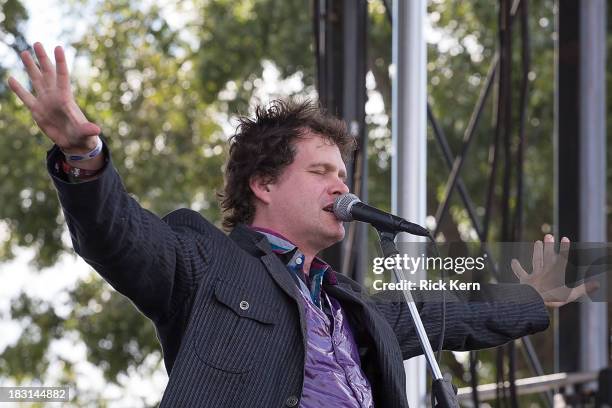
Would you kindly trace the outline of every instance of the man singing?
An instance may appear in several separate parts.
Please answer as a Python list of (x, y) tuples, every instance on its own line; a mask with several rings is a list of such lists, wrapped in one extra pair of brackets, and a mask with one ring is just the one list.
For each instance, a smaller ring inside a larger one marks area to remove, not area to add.
[[(325, 114), (313, 104), (276, 101), (266, 107), (257, 107), (254, 118), (242, 118), (231, 145), (222, 200), (225, 227), (232, 232), (226, 235), (193, 210), (179, 209), (161, 218), (142, 208), (125, 190), (97, 125), (88, 121), (73, 99), (63, 48), (55, 48), (55, 67), (39, 42), (34, 45), (39, 67), (27, 51), (21, 54), (36, 96), (10, 77), (8, 84), (28, 108), (39, 127), (55, 144), (48, 154), (48, 169), (58, 192), (75, 251), (155, 324), (170, 379), (162, 400), (161, 407), (353, 407), (407, 407), (403, 361), (422, 352), (406, 305), (395, 294), (384, 292), (371, 296), (357, 283), (333, 270), (316, 254), (344, 238), (344, 227), (330, 209), (336, 197), (347, 192), (345, 160), (356, 145), (341, 121)], [(514, 302), (450, 301), (446, 304), (446, 332), (443, 348), (453, 350), (469, 350), (495, 346), (547, 328), (549, 321), (545, 303), (572, 301), (586, 292), (584, 285), (564, 294), (564, 301), (548, 297), (537, 279), (528, 278), (547, 269), (540, 242), (536, 248), (540, 261), (532, 273), (516, 272), (531, 285), (493, 285), (488, 293)], [(417, 304), (432, 345), (437, 349), (442, 323), (440, 302), (424, 302)]]

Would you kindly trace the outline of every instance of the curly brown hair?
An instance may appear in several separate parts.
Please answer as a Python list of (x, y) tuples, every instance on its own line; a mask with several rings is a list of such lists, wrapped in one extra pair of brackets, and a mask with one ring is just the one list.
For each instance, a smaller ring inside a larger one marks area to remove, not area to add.
[(345, 163), (350, 159), (356, 145), (354, 137), (348, 133), (345, 122), (328, 114), (320, 105), (307, 100), (302, 102), (282, 100), (274, 100), (267, 106), (258, 106), (255, 111), (255, 118), (241, 117), (235, 135), (230, 138), (229, 158), (226, 164), (224, 190), (218, 194), (223, 214), (223, 229), (230, 230), (240, 223), (251, 224), (255, 214), (254, 195), (249, 185), (251, 177), (260, 177), (267, 182), (275, 182), (286, 167), (292, 163), (296, 155), (295, 140), (303, 136), (309, 131), (326, 138), (338, 147)]

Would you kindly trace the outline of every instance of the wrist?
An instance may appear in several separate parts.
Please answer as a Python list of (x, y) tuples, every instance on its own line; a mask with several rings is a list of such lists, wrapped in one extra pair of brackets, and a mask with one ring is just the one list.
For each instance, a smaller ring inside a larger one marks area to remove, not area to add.
[(102, 166), (95, 168), (91, 169), (85, 168), (87, 166), (77, 167), (73, 164), (68, 163), (64, 158), (60, 158), (58, 162), (62, 171), (68, 176), (70, 181), (73, 182), (85, 181), (93, 178), (99, 175), (104, 167), (102, 162)]
[(88, 144), (80, 148), (60, 148), (65, 157), (68, 162), (83, 162), (91, 160), (98, 156), (102, 153), (103, 143), (99, 136), (97, 136), (88, 138)]
[(77, 167), (83, 170), (96, 170), (104, 167), (106, 161), (106, 157), (103, 152), (91, 160), (83, 161), (71, 161), (64, 157), (64, 161), (68, 164), (73, 167)]

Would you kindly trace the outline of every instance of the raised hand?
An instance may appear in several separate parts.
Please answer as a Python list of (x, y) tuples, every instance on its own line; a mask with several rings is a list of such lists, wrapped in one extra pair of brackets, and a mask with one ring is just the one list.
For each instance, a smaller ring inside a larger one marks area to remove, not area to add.
[(82, 111), (76, 104), (71, 90), (69, 74), (63, 49), (59, 46), (54, 49), (56, 67), (49, 59), (41, 43), (36, 42), (33, 47), (40, 65), (39, 69), (29, 52), (25, 51), (20, 54), (36, 95), (29, 92), (13, 77), (9, 77), (8, 82), (10, 89), (14, 92), (30, 111), (34, 120), (42, 131), (57, 145), (66, 153), (83, 154), (92, 150), (98, 142), (97, 136), (101, 130), (97, 125), (88, 121)]
[(544, 238), (544, 242), (538, 240), (534, 244), (534, 249), (532, 261), (533, 270), (531, 274), (527, 273), (520, 264), (518, 260), (513, 259), (511, 263), (511, 268), (521, 283), (528, 284), (535, 288), (542, 297), (546, 305), (550, 307), (558, 307), (571, 302), (586, 294), (591, 292), (600, 286), (596, 281), (587, 282), (573, 288), (568, 288), (565, 283), (565, 274), (570, 244), (570, 240), (564, 236), (561, 241), (559, 254), (554, 251), (554, 237), (548, 233)]

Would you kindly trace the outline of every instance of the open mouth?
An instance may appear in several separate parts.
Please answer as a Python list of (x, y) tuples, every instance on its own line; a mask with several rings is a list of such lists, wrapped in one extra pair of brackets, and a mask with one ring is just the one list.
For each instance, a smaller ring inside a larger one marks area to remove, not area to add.
[(323, 208), (323, 210), (328, 212), (333, 213), (333, 203), (330, 204)]

